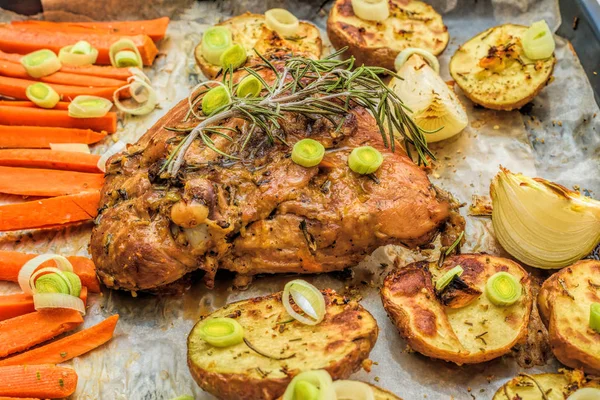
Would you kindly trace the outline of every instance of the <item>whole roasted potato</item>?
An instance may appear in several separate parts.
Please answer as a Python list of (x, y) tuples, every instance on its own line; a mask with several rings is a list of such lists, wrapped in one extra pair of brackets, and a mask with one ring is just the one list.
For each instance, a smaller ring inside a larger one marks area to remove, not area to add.
[[(427, 356), (453, 362), (459, 364), (484, 362), (508, 353), (513, 346), (525, 338), (532, 305), (532, 297), (529, 274), (518, 264), (510, 260), (483, 254), (465, 254), (447, 258), (441, 268), (434, 262), (417, 262), (397, 269), (388, 275), (381, 290), (383, 306), (403, 337), (411, 348)], [(502, 271), (509, 273), (521, 283), (522, 292), (514, 304), (507, 306), (498, 306), (491, 302), (485, 292), (486, 283), (491, 276)], [(455, 277), (442, 291), (437, 291), (435, 282), (447, 272), (457, 266), (461, 266), (464, 272), (459, 277)]]
[(600, 261), (592, 260), (581, 260), (571, 266), (561, 269), (544, 282), (538, 296), (538, 306), (542, 319), (548, 328), (550, 345), (555, 356), (562, 363), (573, 368), (582, 368), (586, 373), (595, 374), (600, 374), (600, 334), (589, 327), (591, 303), (600, 303)]
[(445, 48), (449, 39), (447, 27), (443, 24), (442, 17), (429, 5), (420, 1), (389, 0), (390, 15), (386, 20), (379, 22), (365, 20), (361, 19), (354, 14), (351, 0), (336, 0), (330, 12), (327, 24), (328, 37), (335, 48), (339, 49), (347, 46), (348, 50), (343, 54), (347, 57), (354, 56), (356, 60), (356, 65), (381, 66), (394, 71), (394, 61), (399, 52), (408, 47), (415, 47), (425, 49), (435, 55), (440, 54)]
[(524, 52), (521, 39), (528, 27), (514, 24), (506, 24), (491, 28), (479, 34), (460, 46), (452, 58), (449, 66), (451, 75), (462, 90), (472, 101), (487, 108), (501, 110), (511, 110), (520, 108), (532, 100), (550, 80), (556, 59), (553, 55), (547, 59), (537, 60), (531, 60), (527, 58)]
[(324, 294), (326, 306), (326, 314), (323, 321), (313, 326), (303, 324), (291, 318), (286, 311), (281, 300), (282, 292), (229, 304), (204, 318), (234, 317), (244, 329), (244, 342), (228, 347), (213, 347), (201, 338), (198, 323), (192, 330), (188, 338), (188, 364), (192, 375), (201, 388), (223, 400), (273, 400), (282, 395), (292, 378), (299, 373), (310, 370), (325, 369), (335, 379), (344, 379), (359, 369), (373, 347), (378, 335), (377, 323), (370, 313), (355, 301), (349, 301), (329, 289)]

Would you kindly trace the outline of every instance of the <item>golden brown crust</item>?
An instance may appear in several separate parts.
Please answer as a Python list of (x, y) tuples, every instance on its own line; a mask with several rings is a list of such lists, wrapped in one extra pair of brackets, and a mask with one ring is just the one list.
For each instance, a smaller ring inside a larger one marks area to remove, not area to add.
[[(527, 332), (527, 325), (532, 305), (532, 299), (529, 274), (513, 261), (497, 257), (478, 254), (465, 254), (448, 258), (442, 268), (438, 268), (436, 263), (422, 262), (410, 264), (394, 271), (387, 276), (381, 291), (382, 302), (389, 316), (411, 348), (425, 355), (459, 364), (484, 362), (498, 357), (509, 352), (512, 347), (523, 340)], [(434, 289), (434, 280), (456, 265), (460, 265), (464, 271), (461, 277), (462, 282), (471, 289), (479, 290), (482, 294), (459, 308), (444, 307), (439, 296)], [(514, 305), (507, 307), (498, 307), (491, 304), (483, 292), (487, 279), (498, 271), (507, 271), (519, 279), (523, 287), (523, 295)]]
[[(311, 58), (320, 59), (322, 52), (322, 42), (319, 29), (311, 23), (302, 21), (296, 37), (292, 38), (283, 38), (273, 31), (266, 27), (264, 14), (253, 14), (249, 12), (226, 20), (216, 25), (229, 27), (233, 35), (233, 42), (241, 44), (247, 51), (249, 59), (255, 57), (254, 49), (264, 55), (268, 55), (274, 53), (303, 55)], [(194, 53), (196, 62), (206, 77), (213, 80), (220, 70), (220, 66), (209, 63), (201, 56), (201, 41), (196, 47)]]
[(188, 364), (193, 377), (201, 388), (225, 400), (255, 400), (259, 399), (270, 400), (282, 395), (292, 378), (299, 373), (307, 370), (326, 369), (334, 379), (345, 379), (359, 369), (374, 345), (378, 334), (377, 324), (373, 317), (356, 302), (349, 302), (332, 290), (324, 291), (327, 307), (326, 318), (319, 324), (312, 327), (290, 320), (281, 303), (281, 293), (234, 303), (214, 312), (206, 318), (228, 316), (236, 318), (245, 329), (245, 338), (255, 347), (268, 354), (285, 359), (277, 360), (258, 355), (244, 343), (224, 349), (211, 347), (194, 334), (194, 328), (188, 338)]
[(538, 307), (548, 328), (550, 345), (555, 356), (561, 363), (573, 368), (580, 368), (590, 374), (600, 374), (600, 333), (596, 332), (589, 327), (590, 307), (593, 302), (600, 302), (600, 261), (592, 260), (581, 260), (570, 266), (564, 268), (553, 275), (543, 284), (538, 297)]
[(417, 47), (426, 49), (436, 55), (441, 53), (447, 45), (449, 38), (447, 29), (444, 25), (441, 16), (430, 6), (420, 1), (390, 0), (390, 17), (382, 22), (365, 21), (355, 16), (351, 4), (351, 0), (337, 0), (331, 10), (327, 23), (327, 33), (332, 44), (337, 50), (347, 46), (346, 57), (354, 56), (357, 65), (380, 66), (394, 71), (394, 61), (399, 52), (408, 47)]
[(508, 111), (520, 108), (531, 101), (550, 81), (556, 59), (554, 55), (548, 59), (535, 61), (527, 59), (524, 53), (520, 38), (528, 27), (520, 25), (506, 24), (491, 28), (477, 35), (459, 47), (451, 59), (449, 67), (451, 75), (466, 96), (475, 103), (487, 108)]

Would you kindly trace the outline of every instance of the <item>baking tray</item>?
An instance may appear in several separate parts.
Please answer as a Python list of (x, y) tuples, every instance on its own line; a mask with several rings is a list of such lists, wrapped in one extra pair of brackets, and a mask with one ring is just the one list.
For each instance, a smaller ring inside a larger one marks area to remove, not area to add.
[[(499, 112), (476, 107), (462, 96), (472, 123), (461, 135), (431, 146), (439, 160), (429, 176), (435, 184), (454, 193), (460, 200), (468, 204), (472, 195), (487, 195), (490, 181), (501, 163), (512, 170), (544, 177), (571, 187), (576, 185), (593, 197), (600, 198), (600, 123), (594, 116), (600, 112), (594, 98), (598, 99), (598, 77), (592, 72), (599, 66), (598, 5), (592, 0), (498, 0), (428, 0), (442, 14), (450, 30), (451, 42), (440, 58), (443, 78), (449, 79), (447, 65), (450, 57), (461, 43), (488, 27), (507, 22), (527, 24), (542, 18), (573, 44), (579, 61), (566, 40), (557, 39), (555, 79), (530, 105), (521, 111)], [(199, 317), (229, 302), (278, 291), (294, 276), (267, 276), (258, 278), (247, 291), (231, 290), (231, 276), (220, 274), (215, 290), (208, 290), (198, 281), (181, 297), (157, 297), (141, 294), (134, 298), (128, 293), (104, 290), (102, 296), (91, 296), (85, 326), (91, 326), (114, 312), (121, 315), (115, 338), (101, 349), (69, 362), (78, 371), (79, 383), (75, 399), (167, 399), (188, 393), (201, 400), (214, 399), (200, 390), (191, 378), (186, 363), (186, 336)], [(509, 355), (483, 364), (461, 367), (406, 351), (406, 345), (383, 311), (377, 289), (397, 258), (401, 264), (428, 257), (436, 260), (437, 253), (417, 254), (394, 245), (379, 249), (348, 273), (304, 277), (319, 287), (330, 287), (342, 293), (361, 296), (363, 305), (376, 317), (380, 328), (379, 339), (370, 356), (376, 363), (370, 373), (358, 372), (351, 377), (371, 382), (392, 391), (405, 399), (490, 399), (499, 386), (522, 370)], [(122, 19), (151, 18), (167, 15), (173, 18), (167, 38), (159, 47), (162, 54), (148, 73), (159, 93), (161, 108), (146, 117), (128, 117), (121, 121), (121, 129), (114, 137), (131, 144), (184, 96), (202, 78), (195, 66), (192, 51), (203, 30), (224, 18), (247, 11), (262, 12), (270, 8), (283, 6), (323, 28), (330, 2), (295, 0), (156, 1), (130, 0), (113, 15), (107, 5), (120, 3), (116, 0), (95, 1), (93, 8), (84, 0), (41, 0), (46, 13), (64, 11), (95, 19)], [(88, 255), (90, 225), (49, 232), (0, 235), (0, 249), (43, 253), (49, 251), (67, 254)], [(467, 218), (467, 241), (462, 251), (507, 255), (493, 238), (490, 219), (469, 217), (465, 208), (461, 211)], [(548, 364), (529, 369), (528, 373), (557, 370), (559, 364), (550, 358)], [(17, 292), (16, 285), (0, 283), (0, 293)], [(112, 142), (108, 139), (92, 151), (101, 154)], [(0, 11), (0, 20), (7, 21), (20, 16)], [(0, 203), (15, 201), (7, 196), (0, 196)], [(572, 29), (575, 15), (578, 19), (577, 29)]]

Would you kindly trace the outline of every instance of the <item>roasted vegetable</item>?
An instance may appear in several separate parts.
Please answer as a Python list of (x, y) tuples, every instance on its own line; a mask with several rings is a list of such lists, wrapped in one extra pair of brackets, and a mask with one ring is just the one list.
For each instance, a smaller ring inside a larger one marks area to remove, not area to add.
[(349, 47), (343, 56), (355, 56), (357, 66), (363, 65), (380, 66), (394, 71), (394, 61), (399, 52), (408, 47), (415, 47), (425, 49), (436, 55), (440, 54), (447, 45), (449, 38), (447, 27), (443, 24), (442, 17), (429, 5), (420, 1), (409, 1), (393, 0), (389, 1), (389, 17), (382, 21), (372, 21), (361, 19), (355, 15), (352, 5), (352, 0), (336, 0), (330, 12), (327, 24), (327, 32), (333, 46), (337, 49)]
[(375, 320), (360, 304), (345, 299), (331, 290), (325, 290), (324, 294), (326, 303), (326, 315), (323, 321), (313, 326), (304, 324), (292, 319), (284, 309), (280, 293), (229, 304), (204, 318), (217, 318), (224, 317), (235, 318), (244, 329), (244, 342), (225, 348), (213, 347), (202, 339), (198, 330), (202, 321), (193, 328), (188, 338), (188, 363), (192, 375), (201, 388), (225, 400), (245, 400), (274, 399), (282, 395), (292, 378), (300, 372), (321, 369), (326, 369), (334, 379), (344, 379), (360, 368), (362, 361), (366, 359), (377, 338), (378, 328)]
[[(397, 269), (388, 275), (381, 290), (381, 295), (384, 307), (401, 334), (413, 349), (425, 355), (459, 364), (484, 362), (508, 353), (512, 347), (525, 337), (532, 304), (532, 298), (529, 274), (516, 263), (507, 259), (481, 254), (466, 254), (447, 258), (440, 268), (436, 262), (418, 262)], [(509, 306), (503, 307), (494, 305), (483, 292), (488, 278), (500, 271), (505, 271), (519, 280), (522, 287), (522, 295), (517, 302)], [(458, 264), (464, 269), (459, 278), (456, 274), (451, 282), (440, 293), (436, 293), (433, 283)]]
[(582, 368), (586, 373), (600, 374), (600, 334), (590, 327), (590, 308), (592, 303), (600, 302), (600, 261), (592, 260), (582, 260), (557, 272), (544, 282), (538, 296), (538, 306), (542, 319), (548, 328), (550, 345), (556, 358), (564, 364), (573, 368)]
[(530, 60), (525, 54), (521, 40), (528, 27), (519, 25), (506, 24), (491, 28), (477, 35), (459, 47), (453, 56), (449, 65), (451, 75), (465, 94), (474, 102), (488, 108), (500, 110), (510, 110), (520, 108), (532, 100), (548, 82), (551, 76), (555, 60), (554, 56), (541, 60)]

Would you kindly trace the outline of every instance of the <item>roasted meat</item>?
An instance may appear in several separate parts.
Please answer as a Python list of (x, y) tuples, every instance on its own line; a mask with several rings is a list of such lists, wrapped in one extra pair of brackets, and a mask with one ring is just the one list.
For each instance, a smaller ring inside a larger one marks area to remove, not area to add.
[[(162, 167), (173, 150), (187, 135), (186, 129), (199, 123), (193, 118), (184, 123), (189, 103), (184, 99), (133, 145), (109, 160), (99, 217), (92, 235), (90, 249), (102, 281), (109, 287), (134, 291), (162, 289), (198, 268), (205, 271), (204, 279), (210, 287), (218, 267), (234, 271), (240, 276), (239, 285), (258, 273), (313, 273), (340, 270), (354, 265), (381, 245), (401, 244), (412, 248), (430, 243), (446, 224), (462, 228), (463, 220), (453, 215), (453, 203), (431, 184), (422, 169), (415, 165), (399, 146), (394, 153), (384, 146), (380, 132), (371, 113), (355, 105), (337, 127), (330, 119), (285, 112), (278, 135), (280, 139), (270, 143), (265, 135), (253, 135), (241, 162), (225, 157), (196, 139), (185, 154), (184, 163), (175, 177), (163, 177)], [(347, 158), (352, 148), (369, 144), (382, 152), (384, 159), (382, 166), (373, 175), (359, 175), (349, 170)], [(296, 164), (290, 158), (292, 144), (308, 136), (325, 145), (326, 155), (318, 167), (306, 168)], [(247, 121), (239, 119), (229, 119), (224, 130), (233, 141), (213, 133), (214, 147), (229, 154), (247, 130)]]

